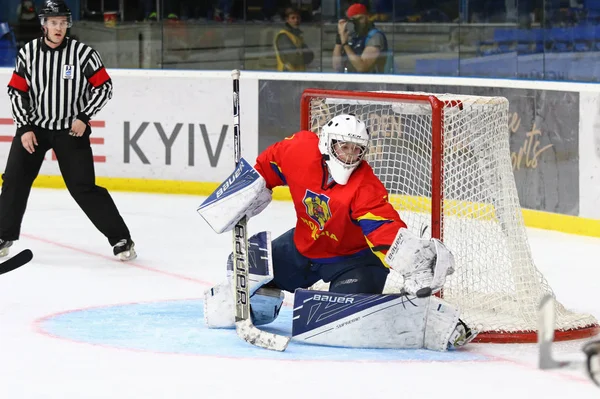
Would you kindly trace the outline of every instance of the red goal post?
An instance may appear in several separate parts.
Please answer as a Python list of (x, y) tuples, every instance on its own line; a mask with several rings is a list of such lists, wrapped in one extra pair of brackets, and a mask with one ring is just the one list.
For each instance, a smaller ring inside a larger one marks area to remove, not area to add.
[[(484, 327), (477, 342), (537, 342), (537, 304), (546, 293), (554, 294), (543, 276), (534, 265), (523, 220), (510, 159), (508, 125), (508, 99), (501, 97), (492, 97), (426, 93), (306, 89), (301, 96), (301, 130), (309, 130), (318, 134), (322, 125), (338, 113), (354, 113), (367, 124), (372, 134), (372, 141), (367, 160), (390, 193), (390, 200), (410, 229), (420, 234), (425, 230), (430, 236), (443, 240), (455, 254), (457, 265), (455, 273), (449, 277), (443, 291), (443, 298), (461, 307), (463, 319), (468, 323)], [(557, 326), (555, 341), (590, 337), (600, 332), (596, 319), (590, 315), (571, 312), (557, 301)], [(384, 292), (399, 292), (403, 279), (392, 271)]]

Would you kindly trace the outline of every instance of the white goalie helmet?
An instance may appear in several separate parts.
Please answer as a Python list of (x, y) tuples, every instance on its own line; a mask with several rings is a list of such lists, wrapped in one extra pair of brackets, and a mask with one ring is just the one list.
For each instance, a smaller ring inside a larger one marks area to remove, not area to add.
[(368, 150), (369, 140), (370, 136), (365, 123), (361, 121), (353, 114), (342, 114), (334, 117), (322, 127), (319, 139), (319, 149), (329, 169), (331, 176), (336, 183), (343, 185), (347, 184), (351, 174), (358, 167)]

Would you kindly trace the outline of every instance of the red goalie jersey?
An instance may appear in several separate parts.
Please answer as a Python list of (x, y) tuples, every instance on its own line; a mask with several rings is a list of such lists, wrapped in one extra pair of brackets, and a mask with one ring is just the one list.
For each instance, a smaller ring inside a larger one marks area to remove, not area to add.
[(399, 229), (406, 226), (388, 200), (388, 192), (365, 160), (355, 169), (346, 185), (336, 184), (329, 176), (327, 167), (318, 148), (318, 135), (308, 131), (301, 131), (271, 146), (258, 156), (255, 168), (264, 177), (268, 188), (287, 185), (290, 190), (297, 216), (297, 222), (294, 234), (294, 241), (299, 253), (318, 263), (332, 263), (371, 250), (383, 261), (386, 252), (394, 240)]

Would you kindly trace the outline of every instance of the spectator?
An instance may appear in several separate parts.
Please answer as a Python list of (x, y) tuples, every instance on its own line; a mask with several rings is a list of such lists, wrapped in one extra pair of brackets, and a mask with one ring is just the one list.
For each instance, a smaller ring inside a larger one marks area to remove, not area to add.
[(32, 0), (22, 0), (17, 8), (17, 13), (19, 17), (19, 21), (35, 21), (37, 24), (37, 16), (35, 6)]
[(341, 19), (338, 23), (338, 32), (332, 60), (334, 70), (341, 72), (382, 73), (393, 73), (393, 60), (392, 53), (388, 46), (388, 42), (384, 33), (375, 27), (374, 23), (370, 21), (367, 9), (363, 4), (353, 4), (348, 9), (346, 14), (349, 20)]
[(303, 39), (303, 33), (300, 29), (301, 18), (299, 10), (292, 8), (285, 9), (285, 26), (275, 37), (274, 46), (277, 62), (277, 71), (305, 71), (307, 65), (313, 61), (314, 57), (313, 51), (308, 48)]
[(137, 20), (143, 21), (144, 20), (148, 18), (153, 12), (156, 16), (156, 14), (154, 11), (155, 4), (156, 3), (151, 0), (138, 0), (138, 11)]
[(21, 0), (17, 10), (18, 18), (18, 22), (14, 27), (14, 33), (16, 37), (18, 48), (20, 48), (26, 43), (39, 37), (42, 35), (38, 18), (35, 7), (35, 5), (32, 0)]
[(218, 0), (217, 6), (214, 11), (213, 20), (220, 22), (232, 22), (233, 20), (232, 16), (233, 0)]

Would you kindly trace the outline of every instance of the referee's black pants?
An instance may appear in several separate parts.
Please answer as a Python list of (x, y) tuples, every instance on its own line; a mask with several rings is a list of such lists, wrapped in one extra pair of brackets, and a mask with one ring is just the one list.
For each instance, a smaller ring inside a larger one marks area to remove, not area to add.
[(33, 154), (29, 154), (23, 146), (19, 134), (13, 139), (5, 171), (3, 175), (2, 191), (0, 195), (0, 239), (12, 241), (19, 239), (21, 225), (26, 208), (32, 185), (38, 174), (48, 149), (54, 149), (62, 176), (71, 195), (99, 231), (106, 236), (112, 247), (121, 239), (130, 239), (130, 233), (113, 200), (106, 189), (95, 184), (95, 173), (90, 140), (91, 128), (88, 126), (83, 136), (77, 137), (69, 135), (69, 130), (48, 130), (35, 127), (34, 132), (38, 143)]

